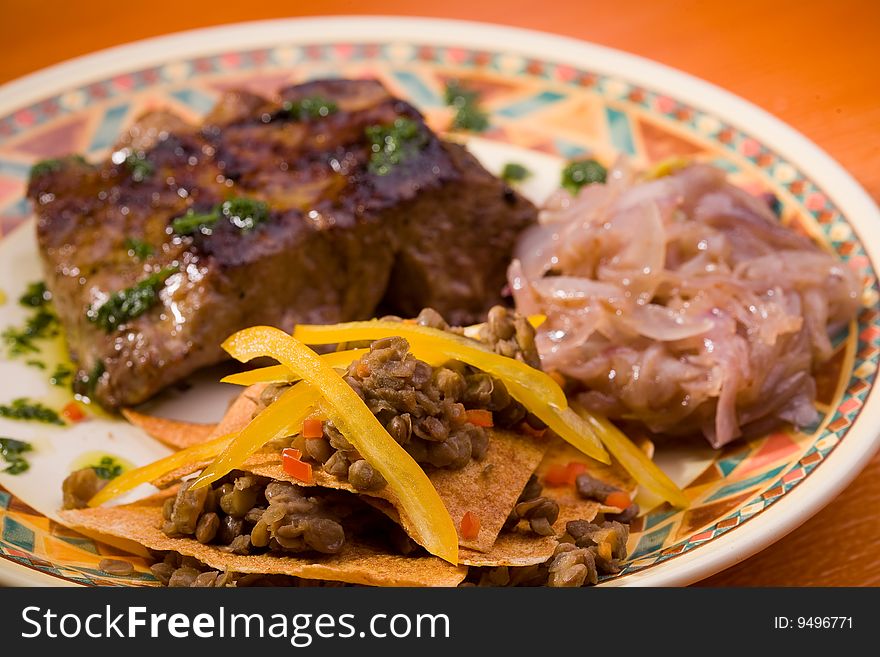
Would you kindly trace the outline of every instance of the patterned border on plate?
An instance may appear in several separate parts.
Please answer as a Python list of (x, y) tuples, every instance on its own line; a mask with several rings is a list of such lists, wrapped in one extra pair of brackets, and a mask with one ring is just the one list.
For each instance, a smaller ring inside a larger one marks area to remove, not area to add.
[[(823, 421), (805, 433), (781, 432), (724, 450), (686, 489), (695, 506), (678, 513), (663, 504), (635, 522), (633, 528), (632, 556), (621, 575), (638, 572), (706, 544), (761, 513), (805, 480), (844, 438), (873, 386), (880, 352), (880, 314), (877, 310), (878, 288), (875, 271), (852, 227), (821, 189), (794, 166), (748, 134), (695, 107), (627, 81), (577, 68), (508, 53), (396, 43), (321, 43), (224, 53), (168, 63), (104, 79), (45, 99), (0, 118), (0, 237), (28, 218), (31, 209), (21, 198), (30, 160), (53, 155), (53, 140), (35, 140), (10, 158), (3, 143), (21, 145), (51, 122), (95, 106), (104, 108), (98, 122), (90, 128), (84, 149), (93, 155), (109, 147), (131, 107), (124, 101), (139, 93), (165, 87), (181, 108), (196, 116), (208, 110), (222, 81), (277, 87), (288, 74), (327, 75), (354, 67), (360, 75), (377, 75), (396, 92), (411, 98), (437, 127), (446, 119), (439, 86), (451, 77), (463, 78), (483, 91), (493, 124), (484, 137), (569, 158), (592, 152), (610, 157), (617, 150), (645, 163), (682, 150), (715, 163), (761, 189), (774, 191), (781, 201), (783, 222), (823, 240), (864, 274), (864, 309), (847, 339), (838, 339), (832, 384), (820, 403)], [(44, 572), (85, 584), (143, 584), (151, 579), (144, 562), (135, 559), (137, 570), (133, 577), (111, 577), (96, 568), (96, 560), (119, 552), (60, 527), (0, 488), (0, 556)], [(558, 135), (535, 130), (535, 117), (550, 121)], [(584, 111), (595, 113), (595, 123), (586, 130), (578, 123)], [(212, 82), (211, 90), (194, 83)]]

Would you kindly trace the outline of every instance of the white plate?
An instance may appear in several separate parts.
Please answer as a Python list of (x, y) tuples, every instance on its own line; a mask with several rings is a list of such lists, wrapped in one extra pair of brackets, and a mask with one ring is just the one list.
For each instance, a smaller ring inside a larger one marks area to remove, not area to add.
[[(135, 43), (67, 62), (0, 87), (0, 184), (0, 226), (21, 225), (0, 241), (0, 287), (10, 299), (0, 307), (0, 327), (20, 322), (23, 314), (13, 301), (29, 281), (40, 278), (32, 229), (20, 200), (28, 165), (41, 155), (73, 145), (95, 156), (104, 154), (114, 136), (142, 109), (164, 103), (194, 119), (207, 109), (220, 86), (245, 83), (264, 90), (283, 81), (330, 75), (374, 75), (423, 109), (432, 125), (441, 129), (449, 114), (437, 97), (445, 77), (462, 77), (483, 85), (494, 128), (469, 145), (492, 170), (513, 158), (527, 162), (538, 174), (524, 192), (538, 200), (554, 186), (563, 159), (588, 150), (607, 158), (621, 148), (642, 164), (679, 143), (733, 170), (736, 180), (778, 193), (788, 215), (858, 263), (866, 276), (865, 305), (858, 330), (867, 338), (855, 355), (855, 337), (849, 344), (849, 365), (815, 435), (794, 437), (773, 463), (758, 470), (765, 478), (745, 487), (749, 495), (697, 524), (693, 515), (654, 513), (633, 535), (637, 556), (621, 577), (606, 582), (610, 585), (683, 585), (704, 578), (753, 554), (789, 532), (834, 498), (853, 478), (877, 449), (880, 403), (871, 392), (877, 365), (877, 289), (872, 266), (880, 246), (880, 212), (868, 196), (836, 162), (795, 130), (747, 102), (699, 79), (640, 58), (576, 40), (522, 30), (467, 22), (380, 17), (349, 17), (258, 22), (196, 31)], [(91, 449), (115, 453), (141, 465), (168, 450), (119, 420), (97, 419), (62, 430), (0, 420), (0, 434), (35, 441), (31, 472), (15, 477), (0, 473), (0, 483), (19, 500), (6, 510), (0, 503), (0, 581), (10, 584), (57, 582), (58, 576), (85, 583), (138, 583), (111, 579), (96, 570), (97, 557), (54, 535), (60, 530), (48, 523), (60, 503), (60, 482), (78, 455)], [(720, 454), (698, 447), (659, 453), (658, 459), (704, 509), (726, 487), (749, 481), (738, 470), (768, 449), (767, 441), (753, 441)], [(198, 421), (218, 417), (232, 391), (202, 378), (186, 395), (167, 395), (152, 407), (156, 413)], [(49, 390), (44, 374), (12, 360), (0, 362), (0, 404), (20, 395), (41, 398)], [(725, 457), (738, 464), (707, 484), (692, 484)], [(829, 429), (840, 416), (848, 423), (837, 430)]]

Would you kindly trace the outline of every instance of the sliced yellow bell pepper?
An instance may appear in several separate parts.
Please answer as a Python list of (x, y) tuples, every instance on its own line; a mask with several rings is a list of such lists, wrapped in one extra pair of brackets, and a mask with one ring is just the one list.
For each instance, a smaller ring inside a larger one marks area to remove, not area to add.
[(317, 389), (301, 381), (284, 392), (279, 398), (255, 417), (222, 452), (193, 482), (191, 489), (201, 488), (221, 478), (246, 461), (248, 457), (269, 441), (299, 432), (306, 417), (312, 412), (320, 397)]
[(564, 440), (586, 455), (605, 464), (610, 464), (610, 459), (602, 443), (591, 426), (569, 408), (561, 410), (552, 406), (540, 403), (528, 389), (521, 388), (513, 384), (507, 383), (508, 392), (547, 425), (552, 430)]
[(572, 405), (574, 411), (590, 424), (607, 449), (641, 486), (666, 500), (676, 507), (683, 508), (689, 506), (689, 501), (680, 488), (636, 445), (612, 423), (606, 418), (592, 414), (578, 405)]
[[(399, 499), (402, 509), (411, 522), (417, 539), (429, 552), (454, 564), (458, 562), (458, 536), (453, 522), (442, 500), (424, 471), (402, 447), (392, 438), (358, 395), (338, 373), (309, 348), (296, 339), (275, 328), (265, 327), (254, 327), (238, 332), (224, 342), (223, 348), (239, 361), (247, 361), (257, 357), (273, 357), (303, 379), (303, 384), (308, 384), (322, 393), (321, 407), (344, 436), (372, 466), (382, 474), (391, 489)], [(274, 415), (277, 401), (255, 418), (252, 425), (264, 415)], [(344, 338), (345, 341), (361, 338)]]
[[(248, 386), (259, 383), (282, 383), (295, 381), (299, 378), (283, 365), (277, 365), (250, 370), (225, 377), (220, 382), (244, 386)], [(346, 367), (370, 351), (367, 349), (351, 349), (342, 351), (325, 354), (320, 357), (331, 367)]]
[(554, 380), (543, 372), (514, 359), (496, 354), (484, 346), (468, 338), (437, 329), (417, 325), (391, 321), (375, 320), (331, 325), (297, 325), (293, 336), (306, 344), (329, 344), (365, 340), (373, 340), (394, 336), (406, 338), (414, 348), (418, 345), (428, 347), (428, 351), (438, 352), (448, 359), (460, 360), (500, 379), (505, 382), (514, 382), (538, 395), (545, 404), (552, 404), (563, 410), (567, 407), (567, 400), (562, 390)]
[(567, 401), (560, 386), (548, 375), (519, 361), (496, 354), (472, 340), (443, 331), (417, 325), (383, 321), (371, 321), (325, 326), (299, 325), (293, 334), (307, 343), (324, 344), (342, 341), (377, 339), (394, 335), (409, 339), (412, 353), (419, 358), (433, 363), (451, 359), (460, 360), (502, 380), (512, 396), (543, 421), (565, 440), (587, 455), (605, 463), (610, 463), (610, 459), (594, 431), (579, 416), (567, 410)]
[(144, 466), (128, 471), (113, 479), (100, 491), (88, 501), (89, 507), (96, 507), (135, 488), (142, 484), (151, 482), (174, 470), (195, 462), (215, 457), (232, 441), (236, 434), (227, 434), (214, 439), (177, 452)]

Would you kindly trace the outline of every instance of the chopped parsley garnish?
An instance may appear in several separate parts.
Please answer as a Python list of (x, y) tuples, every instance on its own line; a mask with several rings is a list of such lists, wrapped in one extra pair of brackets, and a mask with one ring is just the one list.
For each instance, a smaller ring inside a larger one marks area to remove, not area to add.
[(177, 267), (171, 266), (150, 275), (130, 287), (114, 293), (100, 306), (89, 308), (86, 314), (89, 321), (97, 324), (107, 332), (111, 332), (128, 321), (138, 317), (148, 311), (159, 299), (158, 292), (167, 279), (173, 274), (178, 271)]
[(365, 131), (366, 136), (371, 144), (371, 154), (368, 166), (369, 172), (382, 176), (387, 175), (393, 167), (405, 161), (418, 153), (428, 142), (427, 136), (416, 121), (408, 118), (400, 117), (390, 124), (368, 126)]
[(244, 232), (248, 232), (269, 219), (269, 208), (265, 202), (244, 197), (236, 197), (217, 205), (208, 212), (197, 213), (190, 210), (185, 215), (175, 218), (172, 222), (172, 230), (178, 235), (189, 235), (199, 232), (205, 235), (211, 235), (214, 227), (222, 218), (226, 219), (234, 226)]
[(16, 475), (26, 471), (30, 468), (29, 463), (22, 455), (23, 454), (32, 451), (32, 445), (28, 442), (17, 440), (12, 438), (0, 437), (0, 456), (5, 462), (9, 464), (3, 471), (9, 474)]
[(124, 470), (123, 466), (116, 461), (113, 457), (107, 456), (101, 458), (98, 464), (90, 466), (95, 472), (98, 477), (102, 479), (109, 480), (118, 477)]
[(72, 385), (73, 392), (79, 395), (91, 398), (94, 396), (96, 385), (105, 372), (106, 368), (103, 361), (99, 359), (90, 372), (80, 371), (77, 376)]
[(489, 126), (489, 115), (479, 107), (479, 92), (461, 87), (457, 82), (452, 81), (447, 83), (444, 96), (446, 104), (456, 109), (452, 124), (452, 129), (466, 130), (476, 132), (485, 131)]
[(297, 121), (303, 121), (324, 118), (338, 111), (338, 106), (336, 102), (321, 96), (316, 95), (306, 97), (296, 101), (284, 101), (279, 112), (275, 116), (279, 118), (285, 118)]
[(59, 324), (56, 316), (49, 307), (51, 296), (43, 282), (30, 283), (25, 292), (19, 299), (19, 304), (32, 311), (22, 328), (10, 327), (4, 330), (0, 336), (7, 346), (9, 356), (38, 353), (40, 349), (34, 344), (38, 340), (50, 338), (57, 336), (59, 332)]
[(131, 153), (125, 158), (125, 163), (131, 174), (133, 182), (141, 182), (152, 175), (155, 170), (154, 166), (146, 157), (143, 153)]
[(71, 155), (66, 157), (56, 158), (52, 158), (40, 161), (32, 166), (29, 175), (30, 179), (41, 176), (47, 173), (54, 172), (61, 170), (67, 162), (74, 162), (80, 164), (87, 164), (85, 158), (80, 155)]
[(26, 289), (25, 293), (19, 298), (19, 304), (26, 307), (37, 308), (45, 306), (51, 299), (51, 293), (48, 292), (44, 282), (38, 281), (39, 282), (30, 283)]
[(0, 417), (16, 420), (41, 422), (63, 426), (65, 424), (57, 412), (45, 406), (41, 403), (32, 401), (26, 398), (19, 398), (14, 400), (8, 405), (0, 405)]
[(529, 169), (522, 165), (514, 162), (510, 162), (505, 164), (501, 172), (501, 179), (508, 183), (514, 183), (523, 181), (532, 176), (532, 173)]
[(51, 385), (58, 386), (64, 386), (69, 383), (74, 372), (65, 363), (59, 363), (56, 367), (49, 380)]
[(129, 256), (140, 261), (144, 260), (153, 254), (154, 250), (152, 246), (143, 240), (136, 238), (127, 238), (124, 243)]
[(596, 183), (602, 183), (606, 182), (607, 172), (606, 168), (594, 159), (589, 159), (572, 162), (563, 169), (561, 177), (561, 185), (572, 194), (576, 194), (585, 185)]

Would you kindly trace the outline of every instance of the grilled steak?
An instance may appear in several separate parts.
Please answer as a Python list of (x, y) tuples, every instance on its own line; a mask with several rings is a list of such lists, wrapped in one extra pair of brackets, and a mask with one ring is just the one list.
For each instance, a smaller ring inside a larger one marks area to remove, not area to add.
[(428, 129), (418, 111), (373, 81), (326, 80), (285, 88), (274, 101), (244, 92), (227, 92), (199, 127), (159, 111), (142, 117), (123, 137), (108, 160), (95, 165), (75, 156), (45, 163), (34, 168), (28, 191), (38, 214), (37, 234), (48, 286), (53, 294), (73, 358), (81, 370), (78, 380), (103, 406), (114, 407), (137, 404), (200, 367), (222, 361), (221, 340), (242, 327), (267, 323), (290, 331), (297, 322), (333, 322), (371, 317), (377, 308), (409, 317), (429, 305), (457, 324), (477, 320), (498, 300), (515, 237), (537, 217), (533, 206), (485, 170), (463, 147), (441, 141)]

